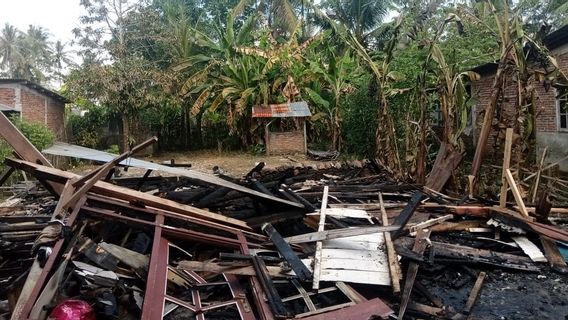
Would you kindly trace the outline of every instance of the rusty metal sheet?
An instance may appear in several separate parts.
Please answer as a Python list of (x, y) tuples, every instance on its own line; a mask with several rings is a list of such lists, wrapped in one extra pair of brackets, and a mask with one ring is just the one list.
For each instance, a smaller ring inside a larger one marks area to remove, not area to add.
[(253, 106), (252, 118), (273, 118), (296, 117), (308, 117), (312, 116), (309, 108), (307, 102), (301, 101), (297, 102), (279, 104), (261, 105)]

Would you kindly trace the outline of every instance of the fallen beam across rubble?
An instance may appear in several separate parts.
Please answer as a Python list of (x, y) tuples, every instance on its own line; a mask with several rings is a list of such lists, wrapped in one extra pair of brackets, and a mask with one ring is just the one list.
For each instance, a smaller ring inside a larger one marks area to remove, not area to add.
[[(241, 192), (249, 196), (274, 203), (282, 204), (290, 207), (303, 209), (305, 206), (297, 202), (287, 200), (276, 197), (272, 195), (250, 189), (232, 182), (220, 178), (213, 175), (193, 170), (189, 170), (181, 168), (167, 166), (130, 157), (120, 162), (121, 165), (143, 168), (149, 170), (157, 170), (178, 176), (182, 176), (201, 181), (215, 186), (222, 187)], [(116, 156), (106, 152), (60, 142), (58, 142), (53, 146), (41, 152), (53, 155), (72, 157), (101, 162), (109, 162)]]
[[(199, 220), (223, 223), (243, 230), (250, 230), (250, 228), (242, 221), (186, 205), (182, 205), (176, 202), (150, 195), (137, 191), (121, 187), (102, 181), (98, 181), (92, 187), (91, 192), (97, 194), (104, 195), (127, 201), (137, 201), (147, 206), (153, 207), (166, 210)], [(22, 160), (11, 159), (7, 159), (6, 163), (11, 166), (40, 176), (44, 179), (64, 184), (67, 180), (79, 177), (79, 175), (69, 172), (36, 164)]]

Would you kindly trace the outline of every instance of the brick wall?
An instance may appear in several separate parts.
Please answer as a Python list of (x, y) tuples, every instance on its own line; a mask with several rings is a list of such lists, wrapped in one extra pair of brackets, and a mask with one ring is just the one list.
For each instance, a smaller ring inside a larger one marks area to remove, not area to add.
[(22, 88), (21, 91), (22, 115), (22, 119), (27, 121), (39, 123), (46, 124), (46, 115), (45, 111), (46, 107), (46, 98), (42, 95), (36, 93), (31, 90), (26, 88)]
[[(535, 97), (537, 102), (536, 123), (536, 128), (538, 132), (555, 132), (559, 129), (557, 127), (556, 94), (554, 88), (546, 88), (539, 82), (529, 83), (536, 88), (535, 93)], [(504, 102), (501, 110), (497, 110), (496, 118), (493, 123), (494, 128), (502, 128), (514, 125), (515, 117), (515, 113), (516, 85), (509, 76), (507, 85), (504, 96)], [(472, 83), (472, 94), (478, 98), (478, 103), (475, 109), (479, 133), (480, 126), (483, 121), (483, 110), (489, 104), (494, 76), (495, 75), (491, 74), (482, 76), (480, 80)], [(568, 52), (556, 56), (557, 61), (561, 70), (568, 75)], [(490, 135), (495, 137), (495, 131)]]
[(40, 123), (44, 124), (56, 134), (58, 140), (63, 140), (65, 136), (64, 111), (65, 113), (64, 103), (55, 100), (50, 97), (46, 96), (24, 86), (21, 86), (22, 119), (27, 121)]
[[(564, 153), (568, 148), (568, 133), (559, 131), (558, 126), (556, 98), (556, 93), (553, 87), (546, 88), (542, 83), (534, 81), (528, 85), (535, 86), (536, 112), (536, 117), (535, 121), (538, 147), (542, 149), (545, 145), (549, 145), (549, 153), (552, 158), (556, 158)], [(514, 127), (517, 116), (516, 104), (517, 92), (516, 84), (510, 75), (507, 78), (507, 83), (503, 97), (502, 107), (496, 110), (488, 143), (488, 155), (492, 155), (496, 159), (502, 159), (502, 143), (504, 142), (505, 128), (510, 127)], [(471, 83), (472, 95), (478, 99), (478, 103), (474, 109), (474, 118), (477, 125), (475, 129), (474, 139), (477, 139), (483, 122), (484, 110), (489, 103), (494, 79), (494, 74), (483, 75), (480, 80)], [(561, 70), (568, 75), (568, 46), (552, 52), (556, 59)], [(554, 148), (553, 144), (547, 141), (555, 141)], [(565, 140), (564, 144), (556, 142)], [(552, 156), (554, 152), (558, 156)], [(539, 155), (541, 151), (537, 151)]]
[(270, 132), (269, 139), (268, 150), (271, 155), (276, 154), (283, 154), (304, 153), (304, 142), (303, 130), (295, 130), (297, 131), (281, 132)]
[(6, 106), (10, 107), (15, 108), (16, 100), (15, 88), (5, 87), (0, 87), (0, 104)]
[(51, 98), (47, 98), (47, 126), (55, 133), (59, 140), (64, 140), (65, 134), (65, 120), (64, 116), (65, 108), (64, 104)]

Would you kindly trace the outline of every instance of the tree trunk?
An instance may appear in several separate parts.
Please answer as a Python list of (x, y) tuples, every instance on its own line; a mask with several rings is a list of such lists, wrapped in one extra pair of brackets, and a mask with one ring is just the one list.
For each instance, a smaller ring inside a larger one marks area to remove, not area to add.
[(187, 108), (185, 104), (186, 103), (182, 103), (181, 108), (181, 118), (182, 126), (181, 130), (182, 140), (182, 145), (185, 150), (189, 149), (188, 148), (188, 141), (189, 143), (188, 134), (188, 123)]
[(501, 94), (502, 83), (504, 78), (504, 69), (506, 64), (506, 60), (502, 59), (499, 64), (494, 81), (489, 105), (486, 108), (483, 122), (479, 138), (476, 146), (476, 150), (472, 164), (471, 175), (477, 178), (481, 166), (481, 162), (485, 153), (485, 151), (490, 132), (495, 111), (498, 100)]
[(426, 174), (426, 170), (427, 152), (426, 147), (427, 125), (427, 101), (426, 90), (425, 75), (421, 75), (419, 81), (420, 88), (419, 91), (420, 121), (419, 126), (420, 142), (419, 142), (417, 158), (416, 169), (417, 182), (421, 184), (425, 184)]
[(129, 142), (130, 132), (130, 128), (128, 116), (124, 113), (122, 115), (122, 143), (121, 148), (123, 153), (124, 152), (130, 150)]
[(199, 112), (196, 117), (196, 130), (197, 140), (196, 138), (197, 144), (197, 148), (203, 148), (203, 144), (202, 127), (202, 122), (203, 112)]

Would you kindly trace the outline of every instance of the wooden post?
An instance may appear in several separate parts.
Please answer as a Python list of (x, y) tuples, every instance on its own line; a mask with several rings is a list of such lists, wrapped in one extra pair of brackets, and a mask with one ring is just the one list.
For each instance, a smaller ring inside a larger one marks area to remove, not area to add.
[(534, 185), (533, 193), (531, 202), (535, 204), (538, 189), (541, 175), (542, 170), (547, 151), (548, 147), (549, 146), (546, 146), (543, 151), (541, 161), (540, 161), (537, 173), (536, 178)]
[(304, 154), (307, 154), (307, 135), (306, 124), (306, 120), (307, 119), (303, 118), (303, 127), (304, 143)]
[(512, 146), (513, 128), (507, 128), (506, 133), (503, 164), (502, 180), (502, 184), (500, 194), (500, 207), (506, 207), (507, 195), (507, 185), (506, 170), (508, 170), (510, 165), (511, 151)]
[(513, 194), (517, 204), (519, 208), (519, 210), (524, 217), (529, 217), (528, 212), (525, 206), (521, 195), (518, 189), (515, 181), (510, 170), (506, 168), (505, 174), (506, 172), (506, 178)]
[(265, 124), (265, 141), (266, 155), (269, 156), (270, 156), (270, 132), (269, 127), (273, 120), (272, 120)]

